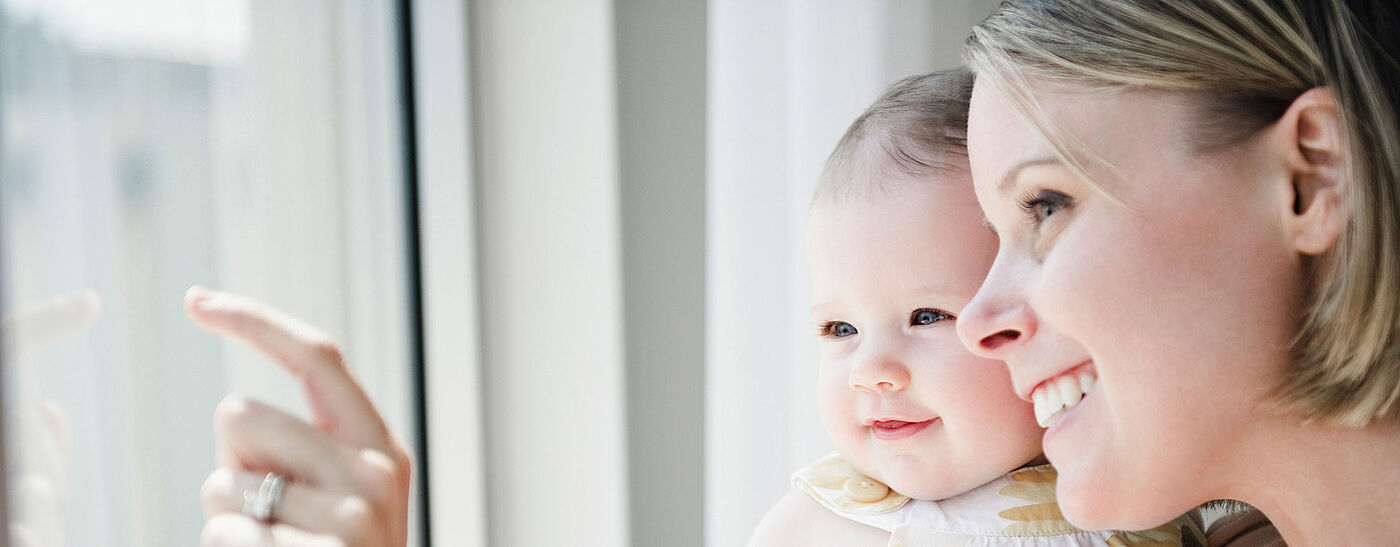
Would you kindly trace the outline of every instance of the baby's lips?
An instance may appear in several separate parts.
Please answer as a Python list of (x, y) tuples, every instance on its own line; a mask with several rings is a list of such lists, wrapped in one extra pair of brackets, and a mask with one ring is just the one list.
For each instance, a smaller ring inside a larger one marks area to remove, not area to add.
[(886, 413), (873, 413), (864, 417), (861, 422), (863, 426), (872, 427), (880, 423), (900, 422), (909, 423), (918, 423), (927, 421), (938, 418), (936, 416), (928, 417), (917, 416), (912, 413), (894, 412)]

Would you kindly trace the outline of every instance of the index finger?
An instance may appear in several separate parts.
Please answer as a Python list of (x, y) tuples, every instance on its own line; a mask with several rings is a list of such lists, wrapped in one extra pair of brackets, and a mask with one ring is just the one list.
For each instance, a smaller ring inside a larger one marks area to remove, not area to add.
[(94, 322), (101, 310), (101, 300), (96, 290), (84, 289), (31, 306), (19, 309), (0, 319), (0, 327), (10, 346), (13, 355), (24, 356), (54, 341), (79, 333)]
[(231, 293), (212, 291), (195, 286), (186, 293), (185, 312), (199, 325), (213, 332), (242, 340), (270, 358), (301, 380), (316, 424), (335, 438), (361, 447), (388, 449), (391, 443), (385, 423), (361, 387), (348, 370), (338, 349), (328, 335), (307, 323), (255, 300)]

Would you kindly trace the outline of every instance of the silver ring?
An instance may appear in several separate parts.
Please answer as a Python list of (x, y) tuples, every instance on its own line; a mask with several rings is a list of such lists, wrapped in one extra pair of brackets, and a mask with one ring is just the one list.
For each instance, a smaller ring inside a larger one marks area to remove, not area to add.
[(271, 522), (274, 507), (281, 497), (285, 482), (282, 477), (274, 473), (268, 473), (256, 492), (245, 490), (243, 494), (244, 501), (242, 513), (249, 517), (262, 522)]

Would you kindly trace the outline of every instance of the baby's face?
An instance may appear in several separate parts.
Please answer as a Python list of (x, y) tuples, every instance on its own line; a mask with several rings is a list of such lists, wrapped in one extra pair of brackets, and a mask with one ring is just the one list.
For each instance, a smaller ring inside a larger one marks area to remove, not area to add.
[(1001, 362), (975, 357), (962, 347), (955, 329), (956, 317), (975, 294), (997, 253), (997, 237), (985, 226), (967, 174), (957, 174), (939, 179), (896, 184), (896, 189), (879, 196), (851, 198), (835, 205), (817, 206), (809, 218), (807, 241), (813, 288), (812, 324), (820, 336), (819, 402), (822, 420), (837, 449), (855, 468), (906, 495), (920, 499), (942, 499), (972, 489), (1040, 455), (1041, 430), (1034, 420), (1032, 405), (1015, 396), (1006, 366)]

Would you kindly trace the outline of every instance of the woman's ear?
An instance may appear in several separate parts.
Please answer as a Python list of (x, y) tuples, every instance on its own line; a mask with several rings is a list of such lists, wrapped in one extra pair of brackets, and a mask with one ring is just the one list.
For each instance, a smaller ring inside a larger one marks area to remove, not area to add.
[(1317, 255), (1332, 249), (1350, 222), (1351, 211), (1349, 199), (1352, 186), (1349, 151), (1347, 147), (1340, 113), (1334, 97), (1328, 89), (1318, 86), (1297, 97), (1280, 119), (1277, 128), (1293, 197), (1291, 210), (1284, 212), (1287, 233), (1298, 252), (1309, 255)]

